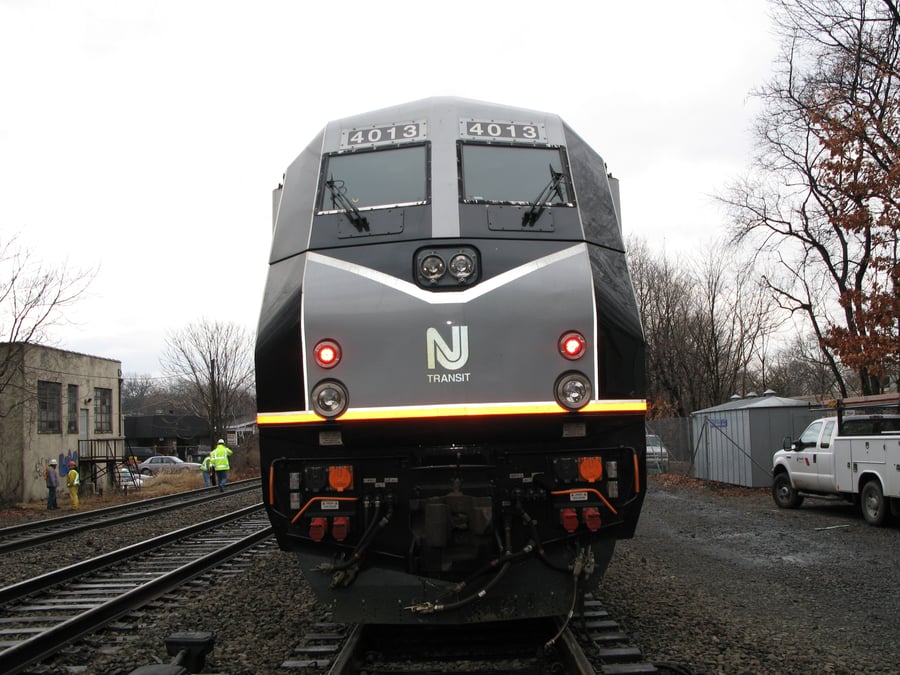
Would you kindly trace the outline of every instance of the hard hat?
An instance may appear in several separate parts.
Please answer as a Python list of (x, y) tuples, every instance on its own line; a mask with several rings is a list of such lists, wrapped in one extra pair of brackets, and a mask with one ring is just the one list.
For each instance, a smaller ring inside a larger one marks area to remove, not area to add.
[(224, 440), (220, 438), (217, 442), (219, 444), (224, 444), (225, 442)]
[(57, 465), (58, 463), (56, 459), (51, 459), (50, 461), (50, 465)]
[(75, 467), (76, 465), (77, 464), (73, 461), (70, 461), (68, 464), (69, 467)]

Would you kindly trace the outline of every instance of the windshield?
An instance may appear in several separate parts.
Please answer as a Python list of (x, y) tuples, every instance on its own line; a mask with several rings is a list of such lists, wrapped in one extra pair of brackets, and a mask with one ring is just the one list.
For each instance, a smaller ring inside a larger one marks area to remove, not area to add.
[(649, 446), (661, 446), (662, 444), (660, 437), (656, 435), (646, 435), (646, 444)]
[(413, 145), (396, 148), (329, 156), (324, 159), (322, 184), (320, 188), (320, 211), (344, 211), (425, 202), (427, 198), (426, 145)]
[(559, 149), (472, 144), (462, 144), (463, 201), (473, 202), (569, 205), (569, 193), (564, 171), (562, 153)]

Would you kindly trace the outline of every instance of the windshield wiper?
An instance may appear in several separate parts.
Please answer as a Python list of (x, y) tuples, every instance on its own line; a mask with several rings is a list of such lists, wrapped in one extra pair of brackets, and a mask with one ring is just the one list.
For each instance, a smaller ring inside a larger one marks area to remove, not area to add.
[(547, 203), (554, 193), (561, 203), (565, 201), (561, 191), (561, 184), (564, 173), (560, 172), (555, 172), (551, 164), (548, 166), (551, 178), (547, 185), (544, 187), (536, 199), (529, 203), (531, 205), (527, 212), (523, 215), (522, 224), (524, 226), (534, 225), (540, 217), (544, 211)]
[(367, 219), (362, 215), (357, 207), (346, 197), (345, 192), (344, 180), (335, 180), (332, 175), (326, 182), (326, 186), (331, 194), (332, 206), (341, 210), (356, 227), (358, 231), (369, 232), (369, 225)]

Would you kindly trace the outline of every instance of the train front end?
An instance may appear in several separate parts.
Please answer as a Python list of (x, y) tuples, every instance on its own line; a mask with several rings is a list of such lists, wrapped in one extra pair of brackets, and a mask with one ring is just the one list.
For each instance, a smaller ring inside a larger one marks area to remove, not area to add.
[(603, 161), (555, 115), (443, 97), (331, 122), (290, 167), (278, 192), (270, 267), (257, 341), (258, 417), (264, 497), (281, 548), (298, 553), (306, 581), (341, 621), (456, 623), (566, 614), (579, 593), (597, 587), (618, 540), (634, 534), (644, 492), (643, 340), (609, 182)]

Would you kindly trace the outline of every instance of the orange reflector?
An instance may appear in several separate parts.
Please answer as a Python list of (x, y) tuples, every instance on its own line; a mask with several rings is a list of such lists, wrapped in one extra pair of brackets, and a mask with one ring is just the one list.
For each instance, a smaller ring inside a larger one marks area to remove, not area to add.
[(583, 510), (582, 515), (583, 522), (590, 531), (595, 532), (599, 530), (601, 525), (601, 520), (599, 512), (597, 508), (590, 507)]
[(578, 519), (576, 511), (574, 508), (563, 508), (560, 512), (560, 522), (567, 532), (572, 533), (578, 528)]
[(346, 465), (330, 466), (328, 477), (329, 486), (337, 492), (342, 492), (352, 486), (353, 480), (353, 473), (352, 466)]
[(349, 518), (345, 516), (338, 516), (333, 519), (332, 530), (332, 535), (335, 540), (340, 541), (344, 541), (346, 538), (349, 531)]
[(321, 542), (324, 538), (327, 531), (328, 524), (327, 523), (327, 519), (323, 517), (316, 517), (311, 519), (309, 534), (312, 539), (317, 542)]
[(602, 458), (598, 457), (582, 457), (579, 463), (579, 474), (583, 480), (594, 483), (603, 477), (603, 469)]

